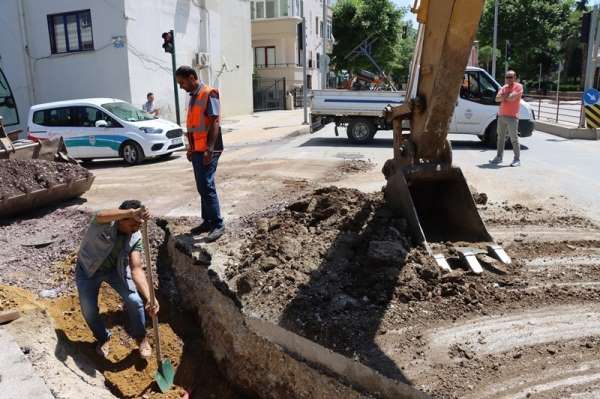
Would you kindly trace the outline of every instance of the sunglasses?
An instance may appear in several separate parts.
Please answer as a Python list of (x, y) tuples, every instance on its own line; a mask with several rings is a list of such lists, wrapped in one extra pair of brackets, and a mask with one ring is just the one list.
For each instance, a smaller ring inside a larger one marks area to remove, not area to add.
[(513, 79), (516, 77), (514, 76), (505, 76), (506, 79)]

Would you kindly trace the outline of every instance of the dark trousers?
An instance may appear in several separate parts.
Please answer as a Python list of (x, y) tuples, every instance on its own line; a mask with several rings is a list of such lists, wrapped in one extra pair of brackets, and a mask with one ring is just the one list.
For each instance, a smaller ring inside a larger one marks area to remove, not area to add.
[(204, 165), (203, 160), (203, 153), (195, 152), (192, 155), (192, 162), (197, 189), (201, 198), (201, 216), (203, 220), (209, 224), (211, 228), (219, 228), (223, 226), (223, 220), (221, 216), (219, 201), (216, 189), (215, 178), (215, 174), (217, 167), (220, 153), (214, 153), (211, 161), (208, 165)]

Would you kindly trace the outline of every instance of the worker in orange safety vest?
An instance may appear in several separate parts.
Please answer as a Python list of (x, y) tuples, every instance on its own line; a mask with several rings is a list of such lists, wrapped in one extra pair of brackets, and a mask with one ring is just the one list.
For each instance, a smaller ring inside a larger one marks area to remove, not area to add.
[(205, 241), (212, 242), (220, 238), (224, 233), (224, 225), (220, 210), (219, 200), (216, 189), (215, 174), (219, 158), (223, 150), (223, 143), (220, 125), (220, 103), (218, 90), (205, 84), (199, 80), (196, 72), (191, 66), (181, 66), (175, 71), (176, 79), (180, 87), (191, 95), (187, 115), (187, 136), (188, 140), (187, 157), (193, 166), (197, 189), (201, 198), (201, 209), (202, 223), (191, 230), (193, 235), (209, 232)]

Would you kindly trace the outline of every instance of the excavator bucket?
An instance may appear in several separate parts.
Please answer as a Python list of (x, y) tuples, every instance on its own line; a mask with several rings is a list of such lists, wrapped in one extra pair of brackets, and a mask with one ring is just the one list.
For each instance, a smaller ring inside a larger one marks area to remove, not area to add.
[[(94, 180), (94, 176), (90, 174), (87, 178), (76, 179), (63, 183), (52, 185), (46, 188), (19, 194), (6, 198), (0, 197), (0, 218), (6, 218), (42, 207), (77, 197), (88, 191)], [(40, 160), (55, 162), (78, 163), (73, 158), (69, 157), (62, 137), (37, 142), (29, 140), (17, 140), (13, 142), (5, 131), (0, 117), (0, 160)], [(0, 168), (3, 162), (0, 161)]]
[(486, 242), (491, 243), (493, 240), (478, 212), (470, 191), (460, 168), (454, 167), (419, 166), (410, 168), (405, 168), (402, 173), (396, 173), (388, 179), (385, 195), (387, 203), (398, 213), (406, 217), (412, 237), (419, 244), (454, 242), (475, 243)]

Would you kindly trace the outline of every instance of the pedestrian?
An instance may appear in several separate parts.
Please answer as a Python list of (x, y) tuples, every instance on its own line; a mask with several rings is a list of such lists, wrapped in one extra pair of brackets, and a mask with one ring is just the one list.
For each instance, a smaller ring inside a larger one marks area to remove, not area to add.
[(158, 117), (159, 114), (159, 109), (155, 107), (154, 102), (155, 98), (153, 93), (150, 91), (147, 95), (147, 102), (143, 104), (142, 109), (148, 113)]
[[(108, 357), (111, 333), (105, 326), (99, 314), (98, 297), (100, 287), (103, 281), (113, 288), (123, 300), (128, 317), (128, 334), (137, 341), (140, 354), (144, 359), (150, 357), (152, 350), (146, 336), (144, 308), (156, 316), (159, 310), (159, 305), (157, 301), (151, 304), (147, 282), (142, 263), (142, 243), (139, 229), (143, 220), (147, 220), (149, 215), (138, 200), (129, 200), (122, 203), (118, 209), (103, 210), (95, 214), (85, 234), (78, 253), (75, 276), (81, 309), (85, 320), (96, 340), (96, 352), (104, 358)], [(146, 307), (140, 296), (140, 292), (146, 302)]]
[(199, 80), (196, 71), (188, 66), (181, 66), (176, 71), (176, 78), (180, 87), (190, 94), (190, 98), (187, 115), (187, 136), (188, 140), (187, 159), (192, 162), (197, 189), (201, 198), (201, 216), (204, 222), (190, 230), (193, 235), (208, 232), (206, 241), (211, 242), (215, 241), (224, 234), (224, 224), (220, 211), (219, 201), (215, 181), (215, 174), (219, 158), (223, 150), (223, 143), (220, 125), (220, 103), (218, 90), (207, 85)]
[(505, 76), (505, 80), (506, 84), (501, 88), (496, 97), (496, 102), (500, 103), (497, 121), (497, 156), (489, 162), (493, 164), (498, 164), (502, 163), (505, 144), (507, 134), (509, 135), (512, 145), (514, 154), (514, 158), (511, 167), (517, 167), (521, 165), (520, 160), (520, 147), (518, 139), (518, 124), (519, 120), (518, 116), (520, 108), (520, 103), (523, 93), (523, 87), (520, 83), (516, 82), (516, 73), (512, 70), (508, 70)]

